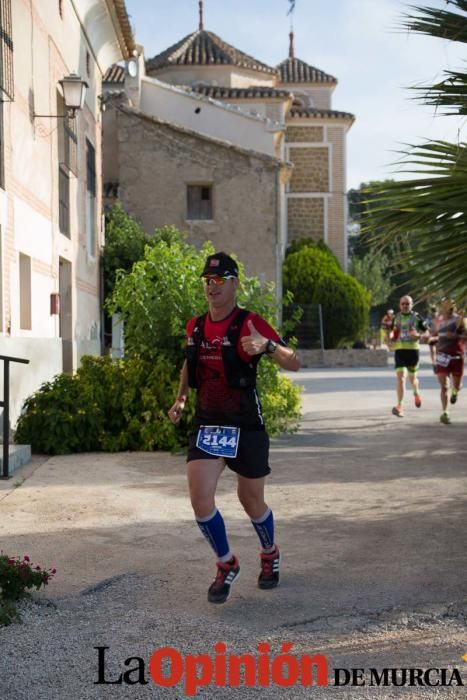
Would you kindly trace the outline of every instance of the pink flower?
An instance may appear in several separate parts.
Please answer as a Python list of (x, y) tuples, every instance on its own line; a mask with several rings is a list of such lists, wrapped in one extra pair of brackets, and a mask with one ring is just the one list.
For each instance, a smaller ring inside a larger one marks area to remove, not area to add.
[(24, 558), (24, 561), (28, 562), (30, 561), (30, 557), (28, 555), (24, 555), (23, 560)]

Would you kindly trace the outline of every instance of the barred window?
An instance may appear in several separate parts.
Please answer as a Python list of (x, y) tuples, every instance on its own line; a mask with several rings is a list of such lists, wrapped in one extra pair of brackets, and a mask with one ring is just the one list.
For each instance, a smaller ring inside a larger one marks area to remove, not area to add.
[[(64, 118), (60, 118), (57, 129), (58, 137), (58, 152), (59, 164), (64, 168), (76, 175), (77, 175), (77, 149), (78, 141), (77, 136), (76, 119), (65, 116)], [(66, 111), (64, 100), (61, 94), (57, 90), (57, 115), (64, 115)]]
[(87, 139), (86, 144), (86, 207), (87, 229), (87, 246), (88, 254), (92, 257), (96, 257), (96, 174), (95, 151), (93, 146)]
[(32, 315), (31, 272), (31, 258), (28, 256), (21, 253), (19, 255), (19, 291), (20, 313), (20, 329), (31, 330), (32, 328)]
[(213, 218), (212, 195), (212, 185), (187, 185), (187, 220), (210, 220)]
[(63, 166), (59, 165), (59, 231), (68, 237), (70, 237), (70, 210), (69, 174), (67, 170), (63, 168)]
[(12, 32), (11, 9), (11, 0), (0, 0), (0, 91), (4, 93), (11, 101), (14, 97), (13, 66), (13, 49)]

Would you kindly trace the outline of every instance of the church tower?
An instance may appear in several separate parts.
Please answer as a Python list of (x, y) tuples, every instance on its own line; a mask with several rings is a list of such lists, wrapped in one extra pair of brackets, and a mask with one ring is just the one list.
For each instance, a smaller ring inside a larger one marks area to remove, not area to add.
[(346, 163), (346, 135), (354, 120), (353, 114), (332, 110), (332, 94), (337, 84), (336, 78), (306, 63), (295, 56), (294, 33), (292, 28), (289, 35), (289, 56), (277, 66), (278, 76), (277, 87), (293, 93), (293, 104), (286, 117), (285, 158), (294, 164), (291, 178), (286, 188), (287, 212), (287, 243), (305, 238), (322, 239), (336, 255), (345, 269), (347, 265), (347, 236)]

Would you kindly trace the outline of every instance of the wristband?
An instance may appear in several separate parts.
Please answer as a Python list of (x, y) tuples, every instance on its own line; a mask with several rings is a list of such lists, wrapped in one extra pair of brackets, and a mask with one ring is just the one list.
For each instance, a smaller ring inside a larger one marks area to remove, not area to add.
[(176, 397), (176, 401), (181, 402), (186, 402), (187, 398), (187, 396), (185, 395), (181, 395)]

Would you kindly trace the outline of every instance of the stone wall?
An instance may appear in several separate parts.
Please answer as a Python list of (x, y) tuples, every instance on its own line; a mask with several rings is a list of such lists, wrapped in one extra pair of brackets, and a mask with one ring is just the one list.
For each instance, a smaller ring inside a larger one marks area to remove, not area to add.
[(289, 242), (311, 237), (317, 241), (324, 238), (325, 233), (324, 222), (324, 210), (325, 206), (323, 197), (289, 197), (287, 200), (288, 240)]
[[(206, 240), (211, 240), (217, 249), (236, 254), (244, 264), (248, 275), (255, 275), (266, 281), (280, 282), (277, 278), (278, 224), (279, 218), (278, 161), (270, 157), (238, 149), (156, 120), (143, 117), (125, 110), (118, 114), (118, 131), (120, 198), (124, 209), (138, 220), (149, 234), (156, 228), (172, 224), (189, 233), (189, 241), (199, 248)], [(212, 219), (191, 221), (187, 219), (187, 184), (212, 185), (213, 211)]]
[(302, 363), (302, 367), (387, 367), (389, 352), (384, 349), (350, 349), (312, 350), (302, 349), (297, 351)]
[(288, 125), (286, 131), (286, 142), (324, 142), (324, 128), (321, 126), (303, 126), (297, 127)]
[(329, 156), (327, 147), (293, 148), (292, 146), (289, 150), (289, 158), (294, 166), (289, 188), (290, 192), (329, 192)]

